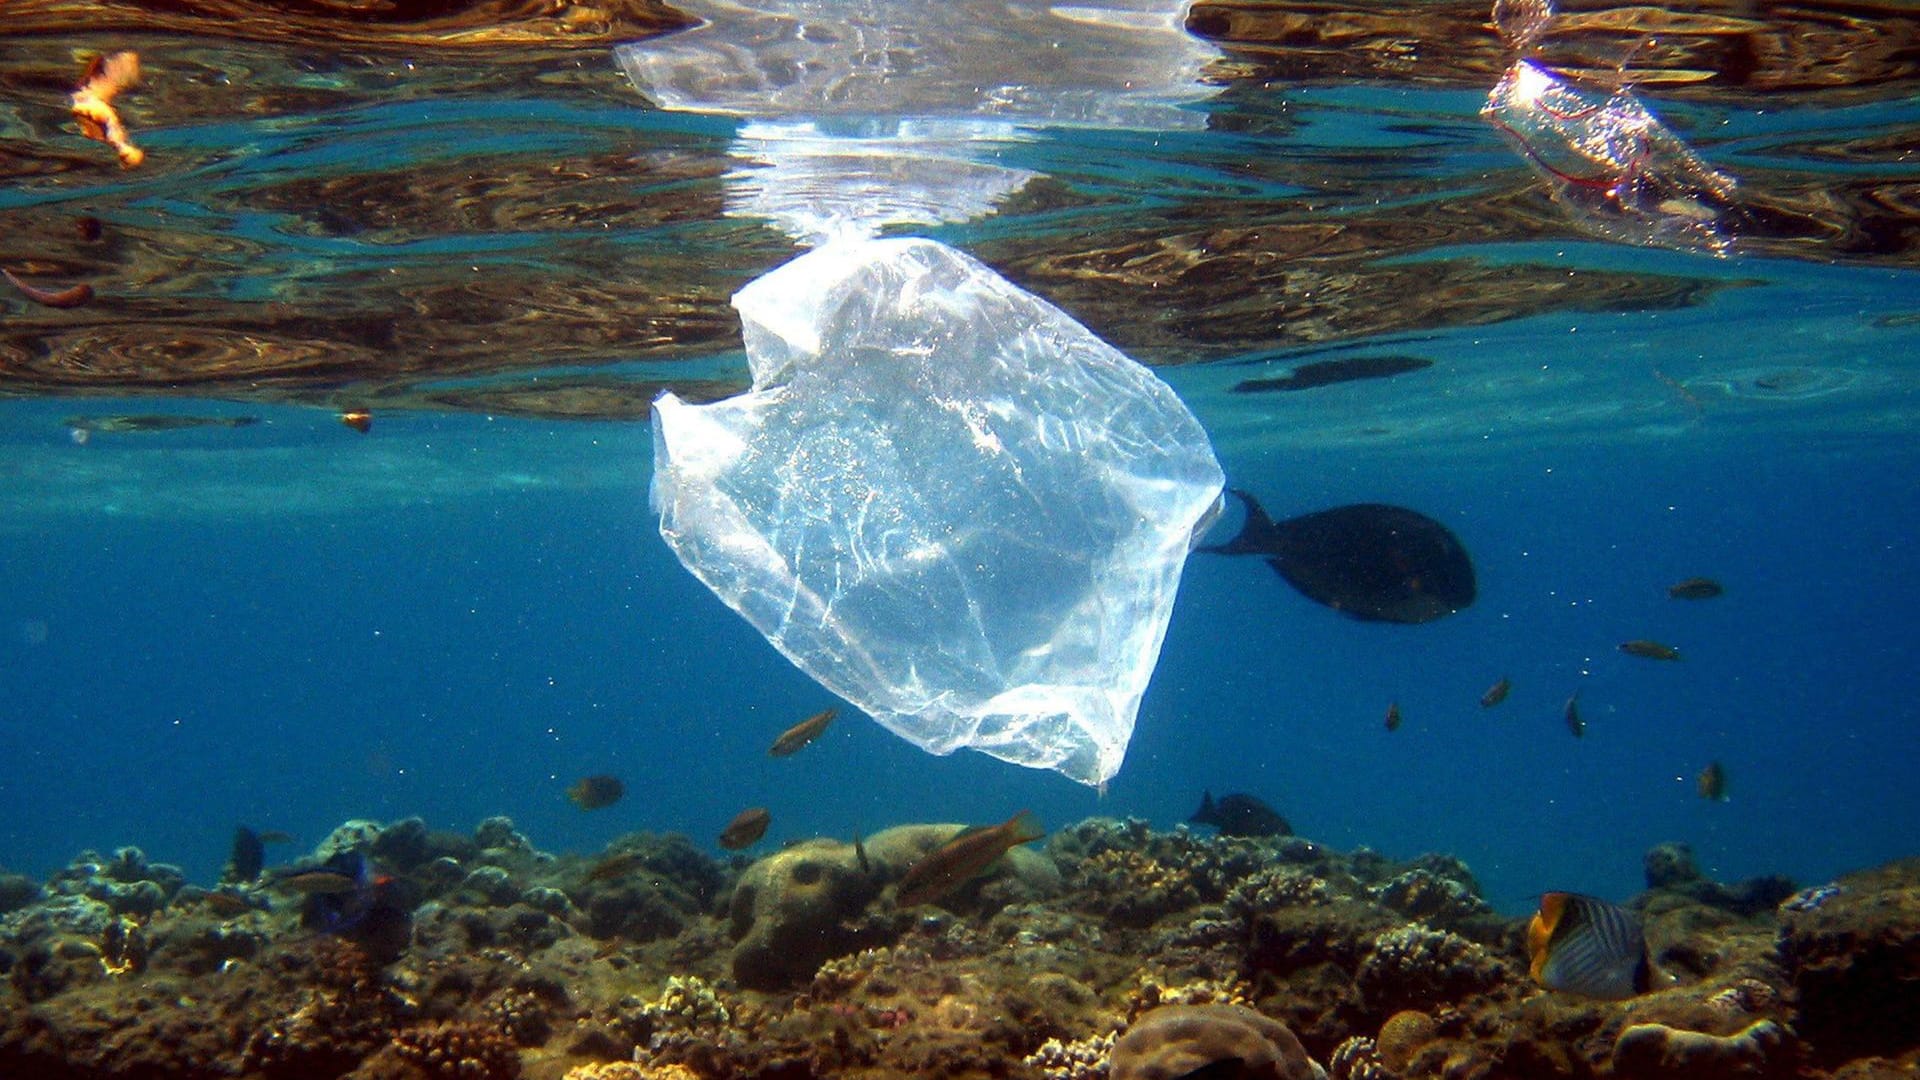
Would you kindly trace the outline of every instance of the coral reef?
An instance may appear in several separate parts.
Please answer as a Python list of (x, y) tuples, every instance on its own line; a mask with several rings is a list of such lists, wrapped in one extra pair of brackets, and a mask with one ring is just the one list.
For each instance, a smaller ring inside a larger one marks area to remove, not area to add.
[[(1365, 849), (1340, 854), (1302, 837), (1221, 837), (1102, 818), (1065, 826), (1042, 847), (1018, 848), (936, 902), (901, 907), (895, 888), (909, 866), (954, 835), (959, 825), (901, 825), (856, 844), (814, 839), (749, 862), (711, 857), (684, 838), (636, 832), (594, 856), (547, 855), (502, 817), (458, 834), (415, 820), (347, 822), (306, 854), (251, 881), (201, 887), (133, 848), (83, 853), (42, 885), (0, 874), (0, 1075), (58, 1079), (347, 1076), (353, 1080), (792, 1080), (900, 1075), (1065, 1080), (1181, 1074), (1213, 1063), (1211, 1075), (1330, 1075), (1337, 1080), (1667, 1080), (1851, 1080), (1912, 1075), (1920, 1052), (1920, 859), (1795, 892), (1775, 878), (1725, 886), (1703, 877), (1682, 844), (1648, 854), (1649, 891), (1632, 902), (1671, 987), (1621, 1002), (1595, 1001), (1544, 992), (1528, 978), (1520, 920), (1488, 909), (1468, 868), (1445, 855), (1397, 861)], [(323, 908), (291, 882), (337, 858), (368, 860), (369, 881), (319, 880)]]
[(1813, 1047), (1816, 1058), (1831, 1066), (1859, 1057), (1893, 1057), (1920, 1049), (1920, 858), (1842, 878), (1839, 888), (1818, 903), (1783, 908), (1777, 944), (1779, 957), (1798, 999), (1792, 1018), (1793, 1029)]

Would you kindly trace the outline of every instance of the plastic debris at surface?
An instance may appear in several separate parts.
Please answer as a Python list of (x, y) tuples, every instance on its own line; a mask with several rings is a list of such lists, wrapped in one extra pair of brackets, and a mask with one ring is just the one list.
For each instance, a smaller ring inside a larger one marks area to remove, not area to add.
[(847, 240), (812, 251), (752, 282), (735, 296), (754, 382), (750, 393), (703, 406), (666, 394), (655, 403), (653, 500), (663, 535), (684, 564), (802, 670), (906, 739), (935, 754), (970, 747), (1021, 765), (1054, 769), (1086, 784), (1101, 784), (1118, 770), (1159, 651), (1194, 531), (1218, 504), (1224, 478), (1202, 427), (1166, 384), (1058, 310), (960, 252), (928, 239)]
[(1524, 58), (1511, 66), (1489, 96), (1481, 114), (1505, 135), (1549, 186), (1553, 198), (1585, 228), (1610, 240), (1680, 247), (1726, 255), (1733, 241), (1734, 179), (1711, 168), (1625, 89), (1600, 92), (1577, 85)]
[(1583, 229), (1610, 240), (1729, 254), (1740, 212), (1734, 200), (1735, 179), (1706, 165), (1682, 139), (1659, 120), (1623, 84), (1615, 87), (1592, 88), (1555, 72), (1526, 56), (1545, 37), (1555, 18), (1550, 0), (1494, 0), (1490, 18), (1516, 59), (1490, 93), (1480, 112), (1547, 182), (1552, 197)]

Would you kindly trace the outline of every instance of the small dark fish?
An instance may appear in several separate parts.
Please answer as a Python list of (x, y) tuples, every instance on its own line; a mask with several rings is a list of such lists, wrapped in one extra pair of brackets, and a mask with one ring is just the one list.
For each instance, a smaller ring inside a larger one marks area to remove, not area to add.
[(1022, 811), (1000, 825), (967, 829), (913, 864), (901, 880), (897, 894), (897, 904), (904, 908), (937, 900), (977, 876), (1013, 847), (1042, 838), (1046, 834), (1030, 811)]
[(1700, 797), (1714, 801), (1727, 801), (1727, 776), (1724, 768), (1720, 762), (1716, 760), (1711, 762), (1697, 775), (1696, 784)]
[(1244, 794), (1229, 794), (1216, 801), (1209, 792), (1204, 792), (1201, 806), (1188, 820), (1192, 823), (1214, 825), (1222, 836), (1259, 837), (1293, 835), (1290, 825), (1284, 817), (1256, 797)]
[(1397, 702), (1393, 702), (1388, 706), (1385, 716), (1385, 727), (1388, 732), (1398, 731), (1402, 723), (1402, 714)]
[(868, 876), (872, 875), (872, 867), (861, 836), (856, 834), (852, 842), (857, 863), (862, 874)]
[(264, 842), (259, 834), (244, 825), (236, 829), (230, 851), (230, 860), (222, 880), (242, 882), (249, 882), (258, 878), (264, 868), (265, 856)]
[(632, 850), (624, 850), (609, 855), (601, 859), (592, 867), (587, 875), (587, 881), (605, 881), (625, 876), (644, 865), (646, 859), (642, 853)]
[(766, 808), (754, 807), (742, 811), (734, 817), (721, 833), (718, 840), (720, 846), (727, 850), (741, 850), (759, 841), (767, 831), (771, 820), (770, 812)]
[(361, 434), (369, 433), (372, 425), (372, 417), (370, 412), (362, 410), (352, 410), (340, 413), (337, 418), (341, 424)]
[(1288, 583), (1310, 599), (1360, 620), (1415, 624), (1443, 618), (1472, 604), (1477, 594), (1472, 562), (1457, 538), (1437, 521), (1405, 508), (1381, 504), (1352, 504), (1275, 523), (1249, 493), (1235, 489), (1232, 493), (1246, 504), (1246, 518), (1239, 534), (1224, 544), (1198, 548), (1214, 554), (1259, 554)]
[(1680, 659), (1680, 652), (1675, 648), (1652, 640), (1636, 639), (1620, 643), (1619, 650), (1629, 655), (1649, 659), (1667, 661), (1675, 661)]
[(350, 883), (346, 888), (309, 889), (301, 913), (302, 927), (324, 934), (347, 936), (362, 946), (377, 963), (386, 964), (403, 952), (411, 938), (411, 909), (418, 901), (395, 877), (377, 872), (372, 862), (360, 851), (335, 853), (319, 870), (310, 872), (308, 876), (327, 874)]
[(165, 432), (198, 428), (237, 428), (251, 426), (259, 422), (256, 416), (200, 416), (165, 414), (132, 414), (134, 415), (80, 416), (68, 417), (63, 422), (64, 426), (75, 431), (109, 434)]
[(1545, 894), (1526, 931), (1531, 975), (1543, 988), (1616, 1001), (1644, 993), (1655, 987), (1657, 976), (1650, 959), (1642, 925), (1632, 912), (1597, 898), (1573, 893), (1553, 892)]
[(626, 850), (609, 855), (597, 862), (587, 874), (587, 881), (605, 881), (623, 877), (644, 864), (646, 858), (638, 851)]
[(39, 288), (28, 283), (9, 270), (0, 269), (0, 274), (28, 299), (42, 305), (57, 308), (73, 308), (81, 306), (93, 299), (94, 291), (89, 284), (81, 283), (59, 290)]
[(1245, 393), (1276, 391), (1298, 391), (1357, 380), (1384, 378), (1425, 369), (1433, 366), (1433, 361), (1424, 358), (1405, 356), (1367, 356), (1347, 359), (1315, 361), (1300, 365), (1284, 376), (1245, 380), (1234, 385), (1230, 392)]
[(1712, 578), (1696, 577), (1683, 580), (1669, 587), (1667, 591), (1670, 599), (1695, 600), (1705, 600), (1721, 596), (1724, 591), (1723, 586)]
[(258, 837), (263, 844), (283, 844), (293, 842), (295, 838), (288, 832), (280, 830), (266, 830), (259, 832)]
[(1491, 686), (1480, 698), (1480, 705), (1484, 708), (1490, 708), (1498, 705), (1508, 698), (1511, 688), (1511, 683), (1509, 678), (1503, 676), (1499, 681)]
[(624, 784), (616, 777), (604, 774), (597, 774), (581, 778), (567, 789), (567, 798), (582, 810), (594, 810), (612, 806), (622, 798), (625, 792)]
[(1582, 738), (1586, 728), (1586, 724), (1580, 713), (1577, 702), (1578, 693), (1576, 692), (1567, 699), (1563, 711), (1563, 718), (1568, 731), (1576, 738)]
[(768, 752), (770, 756), (778, 757), (790, 756), (807, 745), (824, 732), (837, 715), (837, 708), (828, 708), (809, 717), (785, 731), (777, 737)]
[(210, 912), (224, 919), (230, 919), (249, 912), (261, 909), (246, 898), (229, 892), (211, 891), (200, 896), (201, 904)]
[(275, 877), (269, 883), (272, 887), (308, 895), (352, 893), (361, 884), (354, 875), (335, 869), (322, 868), (301, 870)]

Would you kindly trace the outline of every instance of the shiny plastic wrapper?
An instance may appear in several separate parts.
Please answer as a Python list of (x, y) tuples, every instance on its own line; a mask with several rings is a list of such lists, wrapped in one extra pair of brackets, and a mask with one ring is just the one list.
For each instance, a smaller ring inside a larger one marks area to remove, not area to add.
[(1510, 67), (1482, 107), (1482, 115), (1508, 139), (1549, 186), (1553, 197), (1583, 228), (1605, 238), (1625, 242), (1700, 250), (1723, 256), (1730, 251), (1739, 212), (1734, 200), (1735, 180), (1711, 168), (1625, 89), (1602, 91), (1575, 84), (1532, 61), (1521, 60)]
[(929, 239), (882, 239), (830, 243), (754, 281), (735, 296), (754, 384), (750, 392), (710, 405), (691, 405), (668, 393), (655, 402), (653, 503), (665, 538), (684, 564), (803, 671), (904, 738), (937, 755), (965, 747), (1097, 785), (1118, 771), (1161, 645), (1193, 533), (1219, 504), (1223, 477), (1204, 430), (1167, 385), (1057, 309), (964, 254)]

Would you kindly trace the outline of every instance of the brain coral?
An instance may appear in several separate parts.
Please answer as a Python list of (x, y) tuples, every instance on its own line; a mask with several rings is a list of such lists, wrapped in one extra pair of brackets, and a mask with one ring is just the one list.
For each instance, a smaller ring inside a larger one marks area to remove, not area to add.
[(1404, 1070), (1417, 1050), (1437, 1037), (1438, 1026), (1433, 1017), (1422, 1011), (1404, 1010), (1393, 1015), (1382, 1027), (1376, 1040), (1379, 1057), (1387, 1067), (1396, 1071)]
[(1324, 1074), (1311, 1061), (1298, 1039), (1286, 1026), (1251, 1009), (1233, 1004), (1163, 1006), (1143, 1014), (1114, 1045), (1109, 1080), (1174, 1080), (1209, 1065), (1236, 1059), (1241, 1063), (1237, 1075), (1248, 1080), (1311, 1080)]

